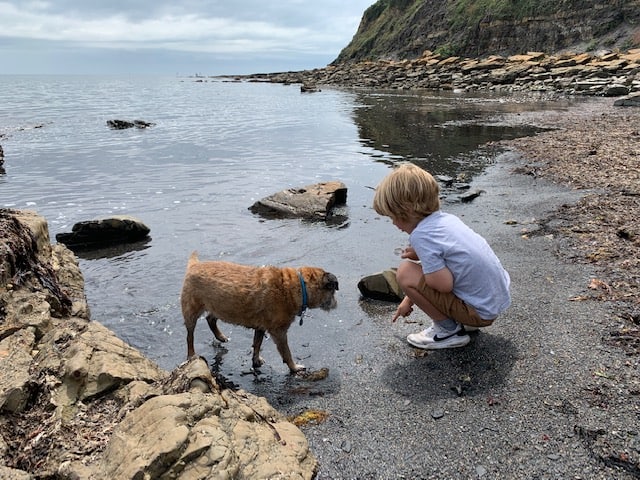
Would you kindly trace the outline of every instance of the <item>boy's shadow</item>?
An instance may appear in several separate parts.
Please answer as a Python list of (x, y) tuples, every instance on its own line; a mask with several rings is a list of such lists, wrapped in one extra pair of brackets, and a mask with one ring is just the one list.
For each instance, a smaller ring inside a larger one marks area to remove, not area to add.
[(512, 341), (507, 338), (489, 333), (472, 333), (472, 343), (463, 348), (426, 351), (415, 349), (416, 357), (406, 362), (390, 364), (382, 374), (383, 381), (392, 389), (401, 395), (418, 402), (429, 402), (439, 398), (453, 398), (457, 396), (470, 396), (494, 394), (500, 390), (514, 363), (518, 357), (518, 352)]

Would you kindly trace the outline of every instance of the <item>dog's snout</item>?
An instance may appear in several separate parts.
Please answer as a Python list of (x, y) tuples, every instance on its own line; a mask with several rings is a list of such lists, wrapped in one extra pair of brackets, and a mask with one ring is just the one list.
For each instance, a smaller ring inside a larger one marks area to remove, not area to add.
[(321, 305), (321, 309), (328, 311), (336, 308), (337, 306), (337, 301), (333, 295), (330, 298)]

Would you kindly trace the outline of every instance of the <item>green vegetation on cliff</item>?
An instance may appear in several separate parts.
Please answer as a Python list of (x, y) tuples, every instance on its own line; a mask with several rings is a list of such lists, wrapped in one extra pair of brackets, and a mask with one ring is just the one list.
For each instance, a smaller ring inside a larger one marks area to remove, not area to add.
[(506, 55), (531, 51), (557, 52), (567, 49), (582, 51), (598, 48), (618, 48), (627, 49), (640, 46), (640, 0), (616, 0), (607, 2), (602, 0), (379, 0), (364, 12), (359, 28), (349, 45), (344, 48), (334, 63), (383, 59), (411, 59), (419, 57), (426, 49), (448, 56), (454, 55), (476, 57), (492, 54)]

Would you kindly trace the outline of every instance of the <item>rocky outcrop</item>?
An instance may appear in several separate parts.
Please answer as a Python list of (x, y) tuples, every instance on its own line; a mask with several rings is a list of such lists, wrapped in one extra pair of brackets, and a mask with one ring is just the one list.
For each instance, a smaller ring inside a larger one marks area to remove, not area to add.
[(341, 181), (331, 181), (306, 186), (302, 188), (292, 188), (279, 192), (255, 202), (250, 208), (252, 212), (268, 218), (300, 218), (320, 220), (325, 220), (332, 215), (332, 209), (336, 206), (346, 204), (347, 188)]
[(136, 242), (147, 239), (151, 229), (140, 220), (130, 216), (122, 215), (99, 219), (77, 222), (72, 228), (72, 232), (65, 232), (56, 234), (56, 240), (73, 250), (93, 248), (101, 248), (106, 246)]
[(318, 465), (302, 432), (274, 409), (263, 399), (244, 392), (220, 388), (204, 360), (195, 357), (172, 372), (164, 371), (99, 323), (91, 320), (84, 292), (84, 282), (74, 255), (63, 245), (50, 245), (46, 221), (34, 213), (0, 209), (0, 478), (15, 479), (50, 478), (69, 479), (150, 478), (198, 479), (202, 478), (311, 479)]
[(306, 71), (252, 75), (238, 78), (253, 81), (266, 81), (280, 83), (312, 83), (318, 85), (336, 85), (353, 87), (406, 89), (477, 90), (485, 89), (512, 92), (555, 92), (579, 95), (606, 96), (621, 96), (640, 92), (640, 48), (622, 53), (610, 53), (598, 55), (588, 53), (547, 55), (541, 52), (533, 52), (505, 57), (497, 55), (480, 58), (446, 57), (427, 50), (418, 59), (396, 61), (386, 60), (330, 65), (325, 68)]

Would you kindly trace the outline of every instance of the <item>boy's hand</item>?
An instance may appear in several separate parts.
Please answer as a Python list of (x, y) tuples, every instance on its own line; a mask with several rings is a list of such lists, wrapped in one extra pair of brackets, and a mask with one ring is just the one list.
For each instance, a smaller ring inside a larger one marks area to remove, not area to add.
[(403, 250), (401, 254), (401, 258), (416, 261), (420, 260), (419, 259), (414, 249), (414, 248), (410, 246)]
[(412, 313), (413, 309), (413, 302), (407, 297), (405, 297), (400, 304), (397, 309), (392, 319), (392, 322), (395, 323), (399, 317), (407, 317)]

